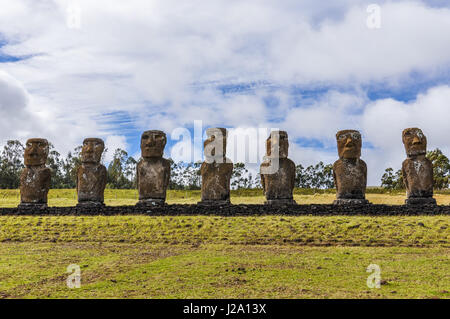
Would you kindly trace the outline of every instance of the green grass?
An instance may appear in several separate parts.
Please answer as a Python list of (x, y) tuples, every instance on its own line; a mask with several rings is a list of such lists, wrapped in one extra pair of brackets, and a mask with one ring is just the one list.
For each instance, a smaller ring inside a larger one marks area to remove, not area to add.
[(171, 245), (182, 244), (283, 245), (301, 245), (324, 246), (335, 245), (358, 246), (412, 246), (417, 247), (448, 246), (450, 235), (450, 216), (409, 216), (397, 217), (331, 216), (322, 217), (316, 216), (297, 216), (293, 217), (281, 216), (235, 217), (203, 216), (179, 216), (173, 217), (153, 216), (0, 216), (0, 242), (105, 242), (148, 243), (155, 244), (162, 243)]
[[(93, 243), (10, 243), (0, 245), (0, 297), (11, 298), (449, 298), (450, 279), (447, 272), (450, 266), (449, 251), (438, 248), (330, 247), (238, 245), (224, 245), (212, 244), (196, 246), (188, 245)], [(69, 289), (66, 285), (66, 269), (69, 264), (78, 264), (81, 268), (81, 289)], [(368, 274), (365, 270), (369, 264), (378, 264), (381, 268), (382, 288), (369, 289), (366, 284)]]
[[(294, 189), (294, 198), (298, 204), (331, 204), (335, 198), (335, 190)], [(404, 204), (405, 199), (405, 195), (404, 191), (395, 191), (389, 192), (375, 188), (369, 188), (366, 198), (373, 204), (382, 204), (399, 205)], [(135, 205), (138, 200), (138, 195), (137, 190), (125, 190), (105, 189), (105, 204), (110, 206), (129, 205)], [(49, 206), (73, 206), (77, 204), (76, 190), (72, 189), (53, 189), (49, 191), (48, 202)], [(263, 204), (265, 200), (261, 189), (253, 189), (249, 190), (235, 190), (231, 191), (231, 202), (234, 204)], [(183, 190), (169, 190), (167, 193), (167, 203), (172, 204), (194, 204), (201, 200), (201, 191), (197, 190), (181, 191)], [(20, 201), (20, 195), (19, 190), (0, 190), (0, 207), (16, 207)], [(445, 191), (436, 192), (435, 197), (439, 205), (450, 205), (450, 194), (447, 190)]]
[[(255, 298), (450, 298), (450, 216), (386, 216), (380, 217), (358, 216), (262, 216), (240, 217), (200, 216), (0, 216), (0, 298)], [(111, 205), (133, 205), (137, 200), (136, 190), (106, 190), (106, 204)], [(298, 203), (331, 203), (335, 195), (330, 191), (311, 193), (296, 189), (295, 198)], [(76, 204), (75, 190), (50, 190), (49, 199), (50, 206), (70, 206)], [(168, 203), (196, 203), (200, 198), (200, 191), (168, 191)], [(232, 203), (263, 203), (264, 199), (260, 190), (232, 192)], [(378, 264), (381, 268), (382, 285), (380, 289), (369, 289), (366, 284), (367, 276), (366, 268), (370, 264)], [(402, 204), (405, 196), (396, 192), (385, 194), (374, 192), (366, 196), (374, 203)], [(81, 266), (81, 289), (70, 289), (66, 286), (67, 268), (71, 263)], [(0, 192), (1, 207), (15, 207), (19, 201), (17, 190), (4, 190)], [(437, 202), (450, 204), (450, 195), (445, 193), (436, 194)]]

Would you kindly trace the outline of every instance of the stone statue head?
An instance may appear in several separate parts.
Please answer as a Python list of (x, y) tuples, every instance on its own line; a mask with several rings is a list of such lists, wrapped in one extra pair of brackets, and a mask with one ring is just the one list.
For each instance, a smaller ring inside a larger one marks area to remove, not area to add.
[(38, 166), (45, 165), (48, 156), (49, 150), (49, 145), (47, 139), (36, 138), (32, 138), (27, 140), (24, 155), (24, 162), (26, 166)]
[(413, 156), (422, 155), (426, 154), (427, 143), (427, 139), (420, 128), (408, 128), (402, 131), (402, 138), (405, 148), (406, 152), (408, 156)]
[(288, 156), (289, 143), (288, 140), (288, 135), (286, 131), (272, 131), (269, 137), (266, 141), (266, 154), (268, 157), (279, 158), (287, 158)]
[(337, 132), (336, 136), (337, 142), (338, 154), (341, 159), (356, 159), (360, 158), (361, 154), (362, 140), (360, 132), (356, 130), (344, 130)]
[(163, 131), (157, 130), (150, 130), (142, 133), (141, 140), (141, 154), (143, 158), (163, 157), (164, 149), (167, 141), (166, 135)]
[(96, 138), (86, 138), (83, 142), (83, 144), (81, 152), (81, 161), (84, 163), (96, 163), (96, 164), (100, 163), (101, 157), (104, 150), (104, 143), (102, 139)]
[(225, 128), (209, 128), (205, 131), (208, 137), (204, 142), (204, 151), (205, 157), (208, 162), (212, 161), (215, 159), (219, 160), (225, 157), (226, 153), (227, 131)]

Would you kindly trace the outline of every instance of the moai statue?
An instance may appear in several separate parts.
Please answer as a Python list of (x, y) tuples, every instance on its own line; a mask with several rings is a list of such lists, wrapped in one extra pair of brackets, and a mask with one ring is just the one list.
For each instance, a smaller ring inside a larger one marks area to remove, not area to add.
[(136, 205), (143, 206), (165, 205), (166, 193), (170, 178), (170, 164), (169, 160), (163, 158), (164, 149), (167, 141), (165, 132), (158, 130), (144, 131), (141, 137), (141, 159), (137, 165), (137, 185), (139, 193), (139, 201)]
[(24, 156), (24, 161), (25, 167), (20, 176), (20, 187), (21, 203), (19, 204), (19, 208), (47, 208), (47, 197), (51, 182), (51, 170), (45, 166), (49, 151), (49, 145), (47, 139), (33, 138), (27, 141)]
[(289, 145), (287, 132), (283, 131), (272, 131), (266, 142), (266, 155), (263, 162), (260, 167), (260, 171), (262, 187), (267, 200), (264, 204), (273, 204), (277, 205), (290, 204), (296, 204), (293, 198), (293, 192), (295, 180), (295, 165), (293, 161), (287, 158)]
[(227, 129), (223, 128), (210, 128), (206, 131), (208, 138), (204, 143), (204, 148), (205, 160), (202, 164), (200, 170), (202, 181), (202, 188), (201, 186), (202, 195), (200, 204), (209, 205), (225, 205), (230, 204), (230, 181), (233, 169), (233, 163), (226, 156)]
[(433, 168), (432, 163), (426, 156), (427, 139), (420, 128), (406, 128), (402, 134), (402, 139), (406, 150), (407, 158), (402, 165), (402, 174), (407, 193), (406, 204), (436, 204), (436, 201), (433, 197), (433, 187), (434, 183), (433, 176)]
[(104, 191), (107, 180), (107, 171), (104, 165), (100, 163), (103, 151), (104, 151), (104, 143), (102, 139), (96, 138), (86, 138), (83, 142), (81, 153), (81, 165), (78, 169), (77, 174), (77, 182), (78, 206), (104, 206)]
[(344, 204), (368, 204), (369, 202), (365, 199), (365, 195), (367, 180), (367, 167), (365, 162), (360, 159), (361, 153), (362, 141), (360, 132), (355, 130), (343, 130), (336, 133), (339, 158), (333, 165), (333, 172), (335, 185), (337, 193), (337, 198), (333, 203), (337, 205)]

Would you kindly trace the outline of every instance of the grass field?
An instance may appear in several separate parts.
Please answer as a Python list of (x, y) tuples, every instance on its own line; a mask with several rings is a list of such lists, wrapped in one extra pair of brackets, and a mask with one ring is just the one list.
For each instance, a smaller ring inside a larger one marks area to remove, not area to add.
[[(198, 246), (180, 245), (106, 243), (9, 243), (0, 245), (0, 278), (1, 282), (0, 297), (9, 298), (406, 298), (448, 298), (450, 282), (448, 277), (449, 257), (440, 248), (332, 247), (283, 246), (275, 245), (226, 245), (210, 244)], [(81, 266), (81, 289), (69, 289), (66, 285), (66, 266), (74, 263)], [(365, 268), (370, 264), (378, 264), (381, 268), (381, 288), (369, 289), (366, 284), (368, 274)]]
[[(229, 217), (209, 216), (94, 216), (0, 216), (0, 298), (450, 298), (450, 216), (390, 216), (376, 217), (354, 216), (294, 216)], [(106, 190), (108, 205), (135, 204), (134, 191)], [(50, 194), (50, 205), (68, 206), (75, 204), (74, 190), (53, 190)], [(79, 265), (81, 270), (81, 288), (69, 289), (66, 284), (67, 268), (71, 264)], [(168, 195), (169, 203), (182, 202), (195, 203), (200, 197), (199, 192), (171, 191)], [(335, 196), (331, 193), (307, 195), (297, 190), (296, 202), (329, 203)], [(368, 288), (366, 282), (369, 274), (366, 269), (372, 263), (381, 267), (381, 288)], [(257, 191), (232, 194), (232, 202), (261, 203), (265, 200)], [(367, 194), (371, 202), (402, 203), (405, 195), (395, 194)], [(3, 207), (17, 205), (18, 199), (13, 190), (0, 192)], [(449, 203), (449, 195), (445, 193), (436, 195), (440, 203)]]
[[(298, 204), (331, 204), (335, 198), (335, 190), (312, 190), (296, 189), (294, 192), (294, 198)], [(125, 190), (105, 189), (105, 204), (110, 206), (129, 205), (137, 204), (138, 198), (137, 190)], [(379, 189), (368, 189), (367, 198), (372, 204), (381, 204), (400, 205), (404, 204), (405, 198), (405, 191), (384, 192)], [(55, 189), (49, 191), (48, 200), (49, 206), (73, 206), (77, 204), (76, 190), (72, 189)], [(234, 204), (263, 204), (265, 200), (261, 189), (255, 189), (253, 190), (235, 190), (231, 191), (231, 202)], [(201, 191), (191, 191), (169, 190), (167, 193), (167, 203), (172, 204), (194, 204), (201, 200)], [(0, 190), (0, 207), (17, 207), (20, 201), (20, 195), (19, 190)], [(434, 195), (439, 205), (450, 205), (450, 191), (447, 190), (438, 192)]]

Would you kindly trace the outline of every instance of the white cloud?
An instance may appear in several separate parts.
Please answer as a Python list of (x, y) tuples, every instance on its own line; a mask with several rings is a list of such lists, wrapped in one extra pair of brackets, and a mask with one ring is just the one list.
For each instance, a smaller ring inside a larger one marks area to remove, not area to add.
[(379, 100), (368, 105), (361, 119), (366, 139), (374, 145), (376, 149), (368, 151), (368, 163), (372, 168), (369, 178), (374, 182), (380, 179), (381, 175), (385, 168), (390, 167), (397, 169), (401, 168), (401, 163), (406, 156), (402, 142), (401, 134), (403, 129), (410, 127), (418, 127), (422, 129), (428, 140), (428, 151), (439, 147), (448, 157), (450, 154), (450, 141), (449, 143), (450, 129), (449, 121), (450, 115), (450, 86), (440, 86), (429, 89), (426, 93), (418, 95), (416, 100), (409, 103), (400, 102), (390, 99)]
[(108, 163), (112, 160), (114, 156), (114, 152), (119, 148), (123, 150), (126, 150), (128, 146), (125, 136), (117, 135), (111, 135), (106, 138), (105, 145), (105, 147), (107, 150), (104, 157), (106, 163)]
[[(379, 184), (379, 171), (388, 163), (394, 165), (403, 155), (400, 147), (393, 146), (401, 128), (416, 123), (429, 135), (430, 147), (436, 145), (448, 150), (448, 124), (447, 87), (435, 88), (408, 104), (392, 100), (382, 100), (371, 103), (361, 87), (375, 83), (387, 87), (402, 86), (412, 71), (432, 79), (448, 71), (450, 64), (450, 42), (446, 40), (450, 30), (450, 12), (449, 8), (427, 6), (424, 1), (377, 1), (381, 6), (381, 29), (371, 30), (366, 27), (367, 5), (374, 1), (350, 0), (324, 4), (316, 1), (229, 0), (181, 2), (177, 0), (131, 1), (64, 1), (0, 0), (0, 36), (8, 42), (0, 50), (7, 54), (30, 57), (19, 62), (1, 63), (0, 82), (0, 140), (38, 136), (47, 137), (63, 154), (81, 143), (85, 136), (103, 137), (113, 147), (127, 147), (125, 135), (114, 121), (128, 114), (137, 130), (162, 129), (169, 134), (174, 128), (193, 124), (193, 120), (203, 120), (204, 127), (272, 127), (271, 121), (276, 118), (276, 126), (289, 132), (292, 158), (306, 164), (331, 160), (330, 153), (318, 148), (308, 148), (292, 145), (297, 137), (318, 140), (328, 148), (333, 148), (335, 131), (345, 128), (361, 129), (366, 140), (377, 147), (364, 153), (370, 156), (369, 182)], [(323, 95), (294, 101), (288, 88), (293, 85), (313, 89), (326, 85), (333, 87), (354, 87), (351, 93), (335, 89)], [(222, 93), (216, 86), (220, 84), (246, 83), (268, 81), (273, 86), (235, 93)], [(81, 29), (67, 28), (67, 8), (70, 3), (78, 3), (81, 9)], [(274, 96), (280, 101), (277, 105), (266, 107), (263, 100)]]

